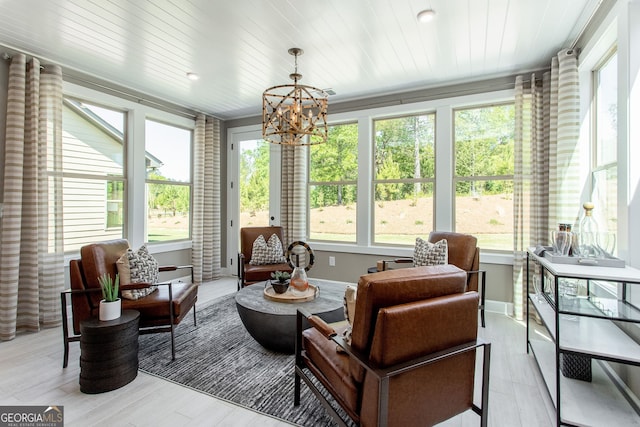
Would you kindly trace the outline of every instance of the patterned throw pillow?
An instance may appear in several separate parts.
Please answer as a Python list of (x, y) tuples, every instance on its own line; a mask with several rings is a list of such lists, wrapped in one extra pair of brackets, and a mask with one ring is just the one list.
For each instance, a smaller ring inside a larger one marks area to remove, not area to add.
[(276, 234), (272, 234), (267, 242), (262, 235), (259, 235), (253, 243), (251, 259), (249, 264), (254, 265), (265, 265), (270, 264), (285, 263), (286, 259), (284, 258), (281, 241)]
[[(149, 253), (145, 244), (135, 252), (130, 248), (120, 257), (116, 263), (118, 270), (121, 285), (133, 283), (146, 283), (155, 284), (158, 279), (158, 264), (154, 257)], [(157, 290), (157, 286), (152, 286), (148, 288), (126, 290), (122, 291), (122, 297), (131, 300), (136, 300), (146, 296)]]
[(434, 265), (442, 265), (448, 263), (448, 248), (447, 241), (443, 239), (435, 243), (431, 243), (419, 237), (416, 240), (414, 251), (414, 264), (416, 267)]

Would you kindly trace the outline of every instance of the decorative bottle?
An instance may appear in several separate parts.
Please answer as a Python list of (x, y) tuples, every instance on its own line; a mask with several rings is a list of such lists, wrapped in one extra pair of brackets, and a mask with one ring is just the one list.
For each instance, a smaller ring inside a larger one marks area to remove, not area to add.
[(295, 293), (301, 294), (306, 292), (309, 286), (306, 272), (304, 268), (299, 266), (296, 266), (293, 271), (291, 277), (290, 281), (290, 285)]
[(592, 214), (594, 206), (592, 202), (586, 202), (582, 205), (585, 211), (585, 215), (580, 224), (580, 230), (579, 249), (581, 257), (591, 258), (595, 258), (599, 257), (600, 253), (597, 240), (598, 238), (598, 226)]

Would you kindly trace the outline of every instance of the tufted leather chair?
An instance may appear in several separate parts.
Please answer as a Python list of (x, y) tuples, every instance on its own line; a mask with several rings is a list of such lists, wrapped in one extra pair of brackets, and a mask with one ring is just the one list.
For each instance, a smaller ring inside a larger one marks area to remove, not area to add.
[[(114, 278), (117, 273), (116, 262), (129, 247), (129, 242), (123, 238), (86, 245), (80, 249), (81, 258), (70, 261), (69, 267), (71, 288), (61, 293), (63, 320), (64, 354), (63, 367), (68, 365), (69, 342), (80, 340), (80, 321), (98, 316), (101, 294), (98, 277), (106, 273)], [(191, 268), (191, 283), (157, 283), (158, 289), (145, 297), (136, 300), (122, 299), (122, 310), (136, 310), (140, 312), (140, 334), (163, 332), (171, 332), (171, 342), (172, 360), (175, 360), (174, 326), (180, 323), (189, 311), (193, 308), (194, 325), (196, 321), (195, 304), (197, 300), (198, 287), (193, 283), (193, 266), (160, 266), (159, 272)], [(67, 315), (67, 296), (71, 298), (72, 322), (72, 333), (70, 336)], [(120, 290), (142, 288), (150, 286), (145, 282), (120, 286)]]
[[(348, 425), (319, 390), (324, 388), (355, 424), (363, 426), (424, 426), (436, 424), (470, 409), (480, 415), (480, 424), (486, 427), (489, 383), (490, 343), (477, 339), (477, 317), (478, 295), (476, 291), (465, 292), (467, 273), (452, 265), (399, 269), (365, 275), (359, 278), (351, 345), (346, 344), (339, 330), (299, 307), (297, 322), (295, 382), (295, 406), (300, 404), (301, 379), (306, 383), (340, 425)], [(475, 381), (476, 352), (482, 346), (483, 350), (481, 405), (477, 406), (473, 401)], [(303, 331), (304, 319), (313, 327)]]
[(245, 286), (259, 282), (269, 280), (271, 272), (280, 271), (292, 272), (292, 269), (287, 262), (283, 263), (263, 265), (250, 265), (253, 243), (261, 234), (267, 242), (272, 234), (276, 234), (283, 245), (283, 254), (285, 254), (285, 250), (283, 238), (283, 230), (281, 226), (268, 226), (266, 227), (243, 227), (240, 231), (240, 251), (238, 254), (238, 289)]

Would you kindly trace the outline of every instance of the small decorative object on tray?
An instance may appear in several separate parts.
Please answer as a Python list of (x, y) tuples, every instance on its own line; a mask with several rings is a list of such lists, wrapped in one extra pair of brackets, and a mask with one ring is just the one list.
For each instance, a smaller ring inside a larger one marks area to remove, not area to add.
[(266, 284), (263, 293), (265, 298), (273, 301), (287, 303), (297, 303), (315, 300), (319, 295), (320, 289), (315, 285), (309, 283), (307, 290), (301, 293), (295, 293), (291, 291), (291, 289), (283, 293), (277, 293), (268, 281)]
[(270, 283), (274, 291), (279, 294), (285, 293), (288, 290), (290, 282), (290, 274), (287, 272), (277, 271), (270, 274), (272, 279)]
[(536, 250), (536, 255), (543, 256), (552, 263), (608, 267), (625, 268), (625, 261), (614, 256), (615, 248), (615, 233), (604, 231), (600, 231), (593, 215), (594, 204), (586, 201), (583, 205), (584, 211), (584, 216), (580, 222), (573, 230), (571, 224), (565, 223), (560, 223), (557, 230), (552, 230), (551, 237), (553, 252), (546, 247), (538, 247), (545, 250)]

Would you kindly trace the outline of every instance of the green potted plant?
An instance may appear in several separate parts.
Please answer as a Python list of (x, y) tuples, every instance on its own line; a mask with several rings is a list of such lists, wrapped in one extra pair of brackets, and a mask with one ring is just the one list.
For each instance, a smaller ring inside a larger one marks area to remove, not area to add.
[(103, 298), (100, 302), (99, 313), (99, 320), (104, 321), (113, 320), (119, 318), (121, 314), (121, 301), (119, 297), (119, 276), (117, 273), (114, 280), (110, 275), (105, 273), (97, 279), (101, 288)]
[(289, 286), (290, 280), (290, 273), (281, 271), (276, 271), (271, 273), (271, 284), (275, 292), (279, 294), (286, 292)]

